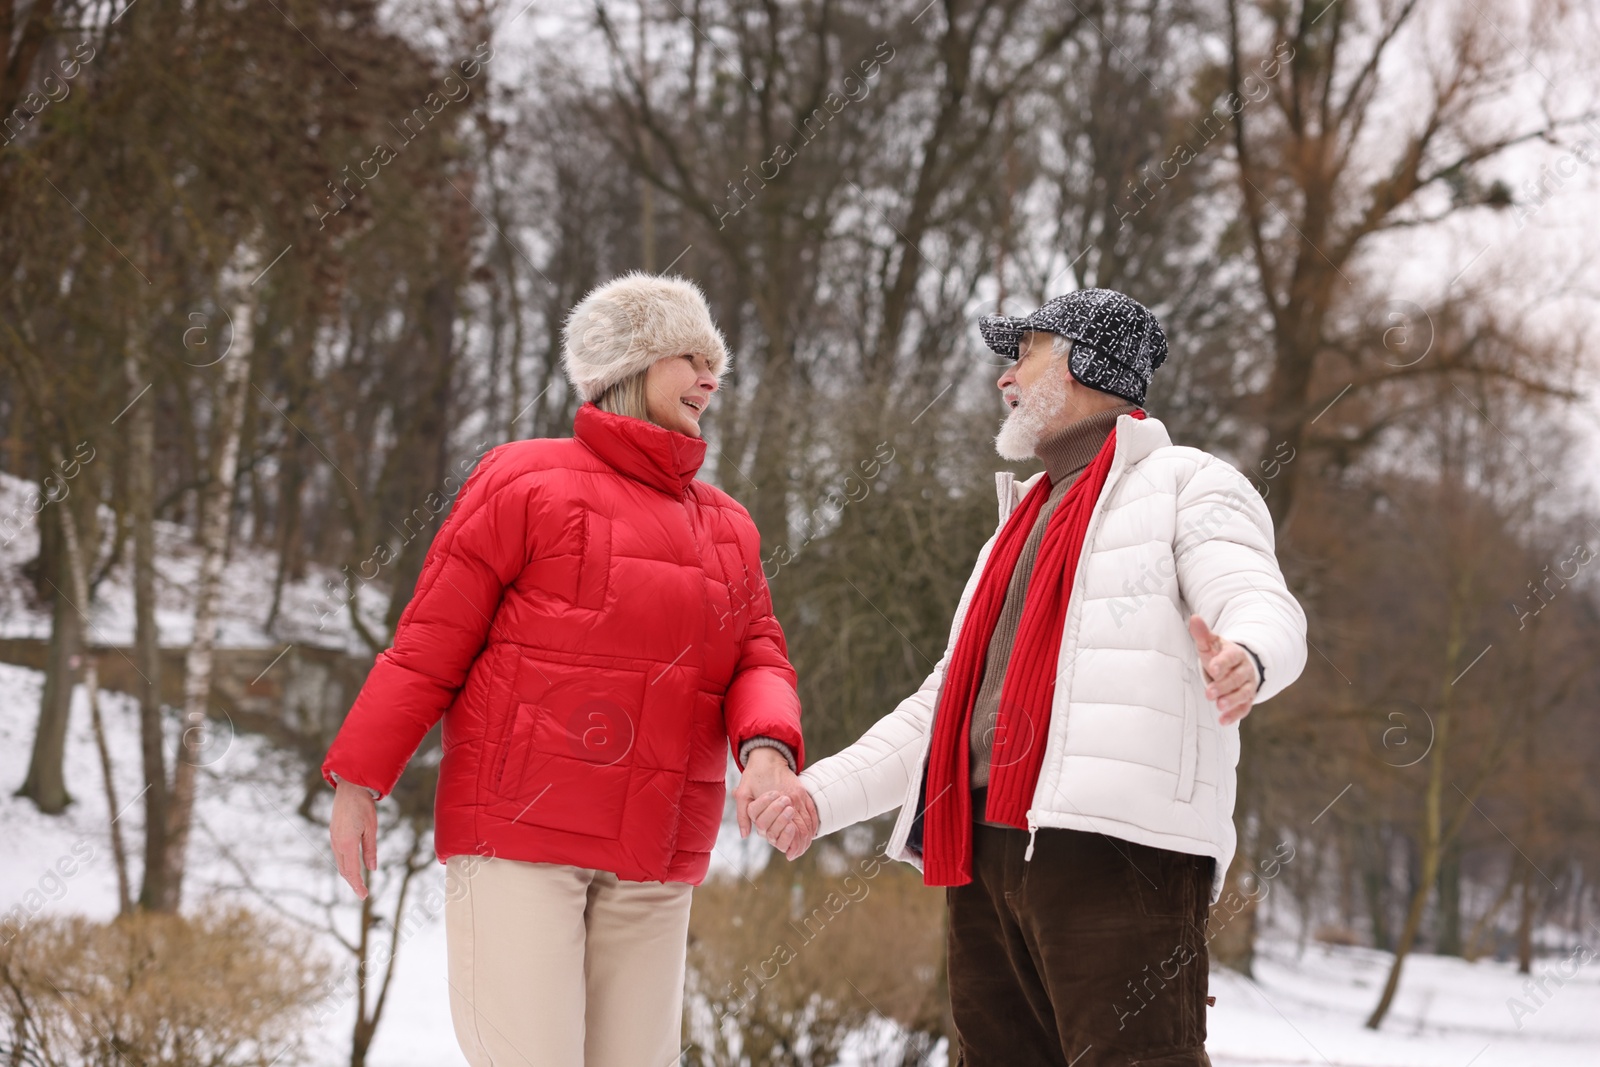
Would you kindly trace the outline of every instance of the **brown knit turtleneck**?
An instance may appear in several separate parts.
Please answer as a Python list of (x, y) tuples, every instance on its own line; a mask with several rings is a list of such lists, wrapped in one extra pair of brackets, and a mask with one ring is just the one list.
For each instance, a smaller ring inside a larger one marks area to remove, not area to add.
[[(1004, 678), (1023, 610), (1029, 581), (1048, 521), (1068, 490), (1102, 447), (1120, 415), (1133, 412), (1138, 405), (1126, 403), (1077, 420), (1039, 443), (1035, 453), (1044, 461), (1051, 490), (1026, 541), (1009, 582), (1003, 606), (988, 647), (980, 687), (975, 700), (969, 736), (971, 788), (975, 791), (986, 788), (995, 726)], [(974, 818), (983, 821), (983, 807), (974, 804)]]

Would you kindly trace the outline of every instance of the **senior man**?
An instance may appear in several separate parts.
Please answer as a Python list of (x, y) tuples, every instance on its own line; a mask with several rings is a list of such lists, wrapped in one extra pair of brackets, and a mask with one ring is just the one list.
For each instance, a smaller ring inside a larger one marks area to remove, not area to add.
[(961, 1060), (968, 1067), (1205, 1066), (1206, 921), (1236, 846), (1232, 820), (1241, 718), (1298, 678), (1306, 659), (1305, 617), (1276, 564), (1272, 522), (1259, 494), (1235, 467), (1197, 448), (1173, 445), (1164, 425), (1142, 409), (1152, 374), (1168, 356), (1163, 330), (1148, 309), (1120, 292), (1091, 288), (1060, 296), (1025, 317), (987, 316), (978, 325), (988, 347), (1014, 361), (997, 382), (1009, 411), (995, 445), (1006, 460), (1040, 459), (1046, 470), (1018, 484), (1009, 472), (998, 473), (999, 528), (980, 551), (955, 613), (947, 650), (921, 686), (852, 745), (801, 774), (815, 811), (769, 793), (751, 806), (757, 829), (792, 852), (812, 830), (822, 835), (900, 807), (886, 854), (921, 867), (926, 884), (948, 887), (948, 980)]

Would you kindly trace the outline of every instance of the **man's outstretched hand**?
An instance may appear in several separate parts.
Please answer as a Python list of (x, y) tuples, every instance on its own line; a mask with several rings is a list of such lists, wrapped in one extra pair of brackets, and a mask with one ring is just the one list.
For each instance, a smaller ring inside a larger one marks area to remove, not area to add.
[[(757, 815), (766, 815), (765, 825), (755, 826), (765, 838), (792, 860), (802, 852), (816, 831), (818, 820), (808, 794), (781, 754), (774, 748), (762, 747), (751, 752), (735, 794), (736, 815), (742, 837), (748, 837)], [(786, 819), (782, 809), (772, 810), (773, 804), (780, 799), (788, 804)], [(764, 801), (758, 809), (752, 810), (753, 803), (759, 798)]]
[(1220, 712), (1219, 724), (1225, 726), (1238, 722), (1250, 712), (1257, 692), (1257, 673), (1251, 656), (1243, 647), (1214, 633), (1199, 614), (1191, 614), (1188, 626), (1197, 648), (1208, 683), (1206, 691), (1207, 699), (1215, 702)]

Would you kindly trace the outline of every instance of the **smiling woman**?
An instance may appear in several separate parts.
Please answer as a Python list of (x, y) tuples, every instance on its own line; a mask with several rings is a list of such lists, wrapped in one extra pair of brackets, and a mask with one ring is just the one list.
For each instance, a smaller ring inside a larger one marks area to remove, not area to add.
[(608, 387), (594, 402), (601, 409), (617, 414), (650, 421), (669, 429), (695, 437), (701, 436), (699, 419), (710, 405), (712, 396), (719, 387), (718, 373), (713, 368), (712, 357), (689, 351), (680, 356), (659, 358), (648, 367)]
[(648, 418), (659, 425), (696, 437), (701, 436), (699, 421), (718, 386), (717, 376), (711, 369), (709, 356), (695, 353), (687, 353), (681, 356), (664, 358), (654, 362), (644, 376)]
[(707, 450), (698, 425), (729, 359), (700, 289), (683, 279), (634, 272), (598, 287), (574, 308), (566, 324), (562, 364), (581, 399), (571, 438), (512, 441), (484, 455), (434, 540), (390, 648), (380, 655), (322, 765), (337, 790), (330, 833), (338, 867), (359, 896), (375, 862), (376, 798), (389, 793), (428, 729), (443, 720), (443, 748), (435, 807), (435, 847), (450, 886), (445, 917), (452, 1019), (468, 1062), (558, 1067), (615, 1067), (674, 1062), (678, 1053), (691, 889), (705, 877), (722, 817), (729, 750), (745, 773), (734, 799), (742, 826), (755, 795), (783, 796), (794, 804), (784, 848), (803, 849), (816, 824), (796, 775), (803, 757), (796, 680), (761, 568), (758, 531), (743, 506), (695, 477)]

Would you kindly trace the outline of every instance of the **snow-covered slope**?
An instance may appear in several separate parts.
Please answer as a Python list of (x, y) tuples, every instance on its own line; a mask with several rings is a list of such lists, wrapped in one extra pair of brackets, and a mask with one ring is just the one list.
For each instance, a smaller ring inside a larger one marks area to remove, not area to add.
[[(1312, 945), (1300, 959), (1288, 938), (1270, 937), (1263, 944), (1257, 981), (1218, 970), (1211, 980), (1218, 1004), (1209, 1012), (1210, 1054), (1216, 1067), (1594, 1067), (1600, 1063), (1600, 963), (1590, 963), (1534, 1001), (1510, 964), (1415, 955), (1408, 961), (1398, 1001), (1381, 1033), (1362, 1028), (1383, 980), (1389, 956), (1372, 950)], [(258, 908), (274, 907), (313, 921), (321, 916), (316, 901), (338, 899), (338, 920), (346, 934), (355, 928), (353, 897), (336, 882), (323, 832), (293, 814), (300, 799), (297, 771), (290, 760), (256, 737), (241, 735), (211, 749), (217, 754), (202, 771), (187, 902), (211, 893), (230, 893)], [(61, 817), (45, 817), (10, 793), (25, 774), (42, 678), (38, 672), (0, 664), (0, 914), (42, 899), (44, 908), (108, 917), (115, 911), (115, 884), (106, 829), (109, 815), (80, 688), (68, 741), (67, 781), (78, 801)], [(394, 989), (369, 1060), (373, 1067), (458, 1067), (463, 1064), (449, 1018), (442, 914), (423, 913), (401, 950)], [(129, 846), (141, 841), (136, 711), (131, 699), (102, 693)], [(336, 999), (312, 1037), (319, 1065), (345, 1062), (353, 1005)], [(734, 864), (761, 865), (772, 854), (725, 823), (717, 848), (718, 869), (729, 877)], [(63, 883), (49, 875), (59, 857), (74, 853), (92, 846), (93, 856), (80, 873)], [(349, 966), (329, 935), (307, 927), (307, 946)], [(416, 898), (443, 887), (443, 867), (430, 863)], [(394, 833), (381, 831), (380, 857), (400, 847)], [(888, 1027), (863, 1036), (863, 1046), (893, 1037)], [(1534, 1010), (1517, 1020), (1507, 1003), (1513, 997)], [(1552, 958), (1537, 962), (1535, 978), (1563, 962)], [(855, 1061), (864, 1067), (876, 1061), (866, 1053)]]
[[(1301, 1067), (1596, 1067), (1600, 1062), (1600, 961), (1581, 966), (1564, 985), (1548, 979), (1546, 996), (1526, 992), (1527, 977), (1517, 975), (1514, 963), (1483, 960), (1469, 964), (1458, 958), (1418, 954), (1407, 957), (1397, 1000), (1379, 1032), (1368, 1031), (1363, 1024), (1376, 1003), (1391, 962), (1392, 954), (1371, 949), (1313, 945), (1298, 959), (1292, 940), (1268, 937), (1260, 948), (1255, 982), (1221, 969), (1212, 973), (1211, 990), (1218, 1002), (1208, 1015), (1208, 1050), (1215, 1067)], [(1533, 978), (1564, 970), (1562, 957), (1536, 960)], [(1513, 998), (1533, 1011), (1531, 1015), (1507, 1005)]]
[[(183, 890), (186, 909), (209, 896), (222, 893), (263, 912), (275, 910), (307, 921), (306, 948), (338, 963), (341, 976), (351, 973), (351, 963), (329, 934), (316, 932), (316, 924), (325, 922), (319, 901), (336, 900), (339, 925), (347, 937), (355, 931), (358, 914), (353, 895), (337, 881), (324, 831), (295, 815), (300, 796), (293, 762), (257, 736), (240, 734), (214, 746), (200, 774), (189, 874)], [(0, 664), (0, 827), (0, 915), (22, 906), (25, 919), (43, 896), (45, 909), (109, 917), (116, 912), (116, 883), (108, 832), (109, 810), (94, 749), (84, 689), (75, 692), (65, 772), (75, 801), (61, 817), (42, 816), (31, 803), (10, 795), (25, 775), (43, 675), (39, 672)], [(464, 1063), (454, 1040), (445, 993), (443, 915), (421, 923), (400, 950), (398, 974), (370, 1062), (376, 1067), (443, 1067)], [(103, 690), (101, 705), (115, 768), (123, 834), (132, 853), (133, 878), (137, 877), (144, 810), (135, 800), (143, 783), (138, 762), (137, 705), (131, 698)], [(327, 1015), (310, 1039), (319, 1064), (346, 1063), (354, 1005), (334, 999)], [(82, 856), (91, 847), (93, 857), (65, 884), (53, 874), (59, 856)], [(422, 875), (417, 894), (444, 887), (443, 866), (435, 863)], [(393, 837), (380, 834), (380, 856), (399, 847)]]
[[(351, 588), (370, 632), (382, 633), (389, 592), (386, 573), (376, 573), (371, 581), (350, 581), (330, 567), (311, 566), (304, 579), (285, 583), (278, 618), (271, 634), (264, 627), (270, 605), (277, 560), (271, 553), (236, 542), (224, 568), (218, 606), (218, 646), (233, 648), (271, 648), (290, 643), (365, 653), (347, 618)], [(38, 485), (0, 471), (0, 637), (49, 637), (50, 612), (31, 603), (18, 568), (38, 554), (38, 512), (57, 504), (41, 503)], [(155, 522), (157, 625), (163, 647), (184, 647), (190, 642), (193, 619), (193, 590), (201, 555), (189, 532), (175, 523)], [(130, 543), (97, 590), (90, 611), (89, 642), (102, 646), (131, 646), (134, 636), (134, 605)], [(101, 506), (102, 558), (110, 549), (113, 511)]]

